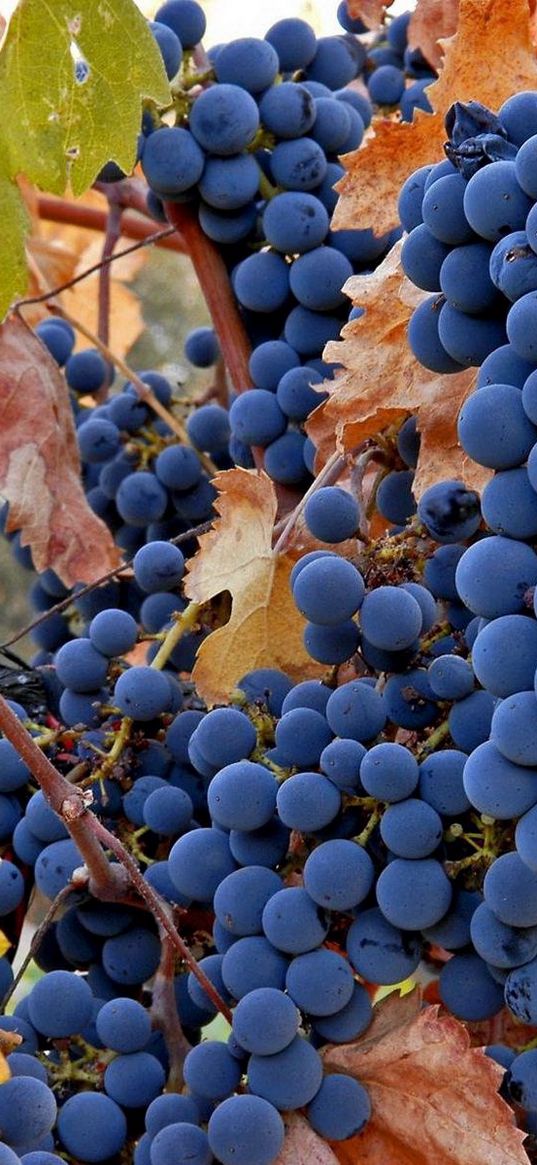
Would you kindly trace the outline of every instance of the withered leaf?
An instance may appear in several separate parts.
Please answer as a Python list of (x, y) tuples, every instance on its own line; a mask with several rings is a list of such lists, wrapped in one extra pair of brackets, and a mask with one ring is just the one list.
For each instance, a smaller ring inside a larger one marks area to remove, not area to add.
[(303, 620), (292, 601), (289, 576), (297, 556), (290, 551), (276, 555), (271, 548), (277, 501), (274, 485), (265, 473), (237, 468), (217, 474), (213, 481), (219, 492), (215, 507), (220, 516), (213, 529), (200, 538), (198, 552), (189, 563), (185, 588), (189, 597), (198, 602), (204, 602), (227, 590), (232, 594), (232, 610), (229, 622), (206, 638), (199, 649), (193, 675), (198, 691), (209, 704), (223, 702), (244, 674), (258, 667), (278, 667), (296, 680), (319, 676), (323, 669), (309, 657), (302, 643)]
[(307, 428), (319, 451), (320, 461), (325, 461), (336, 445), (343, 453), (354, 449), (364, 440), (413, 413), (417, 415), (422, 444), (413, 489), (417, 497), (430, 485), (441, 478), (463, 479), (470, 488), (481, 489), (490, 476), (490, 471), (479, 466), (463, 453), (457, 439), (457, 418), (460, 407), (471, 389), (475, 378), (474, 368), (450, 375), (434, 374), (419, 364), (409, 346), (406, 333), (409, 320), (415, 308), (428, 295), (412, 285), (402, 271), (400, 264), (401, 242), (391, 249), (383, 262), (372, 274), (355, 276), (346, 283), (345, 289), (356, 303), (366, 308), (364, 316), (345, 325), (341, 341), (330, 343), (325, 350), (325, 359), (340, 362), (344, 368), (332, 385), (328, 399), (311, 415)]
[(306, 1119), (297, 1113), (293, 1113), (285, 1118), (286, 1133), (283, 1147), (273, 1165), (337, 1165), (337, 1158), (328, 1144), (314, 1132)]
[(429, 114), (417, 109), (412, 123), (398, 123), (389, 119), (379, 119), (375, 125), (375, 136), (369, 138), (362, 148), (345, 156), (346, 174), (336, 186), (341, 195), (333, 217), (332, 229), (348, 229), (371, 226), (380, 235), (397, 224), (397, 200), (400, 189), (407, 177), (418, 167), (442, 160), (445, 137), (444, 116), (453, 101), (477, 100), (496, 110), (515, 91), (537, 88), (537, 62), (531, 40), (530, 14), (527, 0), (510, 0), (509, 5), (493, 0), (460, 0), (459, 21), (456, 34), (443, 44), (445, 51), (444, 64), (438, 79), (427, 91), (435, 113)]
[(0, 491), (9, 503), (9, 530), (20, 530), (22, 544), (30, 546), (34, 563), (39, 572), (51, 566), (66, 585), (71, 586), (78, 581), (89, 582), (120, 564), (119, 553), (107, 528), (88, 506), (80, 479), (80, 466), (72, 413), (64, 379), (44, 346), (20, 318), (13, 316), (0, 325)]
[[(355, 1043), (326, 1049), (323, 1053), (327, 1070), (352, 1074), (368, 1088), (372, 1104), (372, 1118), (361, 1135), (331, 1147), (341, 1165), (440, 1165), (528, 1165), (528, 1159), (522, 1144), (525, 1134), (516, 1128), (512, 1111), (497, 1093), (504, 1071), (479, 1049), (470, 1047), (470, 1039), (465, 1027), (451, 1016), (440, 1016), (438, 1006), (428, 1007), (413, 1015), (411, 1005), (390, 997), (378, 1009), (391, 1008), (386, 1029), (376, 1040), (373, 1026)], [(396, 1022), (399, 1007), (401, 1022)]]
[(438, 42), (454, 35), (457, 27), (459, 8), (459, 0), (418, 0), (410, 20), (408, 30), (408, 43), (411, 48), (418, 48), (429, 63), (438, 71), (443, 58), (443, 47)]

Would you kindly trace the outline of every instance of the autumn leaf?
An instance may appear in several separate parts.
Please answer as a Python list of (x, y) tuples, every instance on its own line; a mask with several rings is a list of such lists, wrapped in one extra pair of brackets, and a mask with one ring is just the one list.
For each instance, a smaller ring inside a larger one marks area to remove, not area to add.
[(30, 546), (35, 567), (39, 571), (52, 567), (66, 586), (72, 586), (76, 581), (89, 582), (120, 564), (120, 557), (111, 535), (102, 521), (89, 508), (82, 488), (74, 422), (64, 379), (44, 346), (19, 317), (11, 317), (0, 326), (0, 413), (2, 420), (0, 435), (0, 492), (9, 503), (8, 530), (20, 530), (22, 544)]
[(515, 1126), (512, 1111), (497, 1093), (504, 1071), (480, 1049), (470, 1047), (470, 1038), (464, 1026), (451, 1016), (440, 1016), (438, 1006), (426, 1007), (416, 1014), (417, 992), (398, 1000), (391, 996), (376, 1008), (377, 1015), (368, 1031), (355, 1043), (326, 1049), (322, 1054), (328, 1071), (348, 1073), (361, 1081), (369, 1091), (372, 1105), (372, 1116), (363, 1133), (345, 1142), (331, 1145), (340, 1165), (440, 1165), (528, 1165), (528, 1158), (522, 1145), (525, 1134)]
[(347, 7), (349, 14), (352, 19), (361, 18), (368, 28), (377, 28), (383, 21), (386, 10), (393, 4), (394, 0), (388, 0), (387, 4), (379, 0), (347, 0)]
[(324, 670), (307, 654), (302, 642), (303, 621), (292, 600), (289, 577), (297, 556), (291, 552), (276, 555), (271, 548), (277, 503), (274, 485), (265, 473), (237, 468), (216, 475), (213, 482), (220, 494), (214, 505), (220, 516), (213, 529), (199, 539), (199, 551), (189, 563), (185, 589), (190, 599), (203, 603), (225, 591), (230, 591), (233, 600), (230, 621), (205, 639), (198, 652), (193, 677), (198, 692), (210, 704), (224, 702), (240, 678), (250, 670), (260, 667), (280, 668), (296, 681), (320, 676)]
[(409, 282), (400, 266), (401, 243), (397, 243), (373, 274), (352, 277), (344, 287), (355, 303), (366, 308), (365, 315), (343, 327), (342, 341), (329, 343), (323, 357), (343, 364), (344, 370), (328, 389), (330, 396), (311, 416), (307, 426), (308, 433), (318, 448), (320, 461), (324, 462), (333, 450), (335, 442), (341, 452), (352, 451), (364, 440), (413, 413), (417, 415), (421, 441), (419, 460), (413, 486), (417, 498), (431, 484), (440, 479), (463, 479), (469, 487), (480, 490), (490, 477), (490, 471), (476, 464), (462, 450), (457, 439), (457, 418), (460, 407), (471, 390), (475, 377), (474, 368), (446, 376), (431, 372), (418, 363), (407, 341), (407, 326), (413, 311), (427, 295)]
[(436, 70), (440, 68), (444, 53), (442, 45), (438, 43), (455, 34), (457, 28), (459, 8), (459, 0), (418, 0), (410, 19), (407, 36), (408, 44), (412, 49), (418, 48), (426, 59)]
[(390, 119), (379, 119), (374, 126), (375, 136), (369, 138), (362, 148), (345, 156), (344, 163), (348, 172), (336, 186), (341, 195), (334, 214), (332, 230), (371, 226), (380, 235), (398, 223), (397, 200), (401, 186), (415, 169), (442, 159), (445, 138), (444, 117), (453, 101), (477, 100), (496, 110), (513, 92), (537, 88), (537, 62), (531, 40), (528, 0), (511, 0), (507, 5), (498, 0), (460, 0), (458, 32), (446, 42), (444, 64), (438, 80), (426, 90), (435, 113), (429, 114), (417, 109), (412, 123), (398, 123)]
[(284, 1145), (273, 1165), (337, 1165), (337, 1158), (328, 1144), (314, 1132), (307, 1120), (295, 1112), (284, 1119), (286, 1129)]
[(523, 1023), (506, 1007), (489, 1020), (470, 1022), (465, 1023), (473, 1046), (483, 1046), (500, 1043), (516, 1050), (522, 1051), (524, 1047), (537, 1039), (537, 1026)]

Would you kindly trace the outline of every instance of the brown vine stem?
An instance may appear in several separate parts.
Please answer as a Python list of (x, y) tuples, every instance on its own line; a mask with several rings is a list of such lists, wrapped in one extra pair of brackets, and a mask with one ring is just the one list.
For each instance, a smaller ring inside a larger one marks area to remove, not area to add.
[[(78, 203), (50, 195), (38, 195), (38, 212), (42, 220), (77, 226), (102, 233), (106, 230), (107, 212), (103, 209)], [(185, 245), (176, 229), (168, 231), (165, 229), (154, 237), (154, 221), (142, 216), (139, 211), (125, 211), (122, 220), (122, 233), (124, 237), (138, 239), (142, 244), (148, 240), (161, 248), (184, 254)]]
[(158, 969), (155, 975), (152, 988), (152, 999), (150, 1011), (153, 1026), (163, 1032), (169, 1056), (169, 1068), (167, 1080), (167, 1091), (179, 1091), (183, 1083), (183, 1068), (185, 1057), (190, 1049), (190, 1045), (183, 1032), (177, 1011), (174, 982), (176, 951), (169, 935), (159, 925), (159, 932), (161, 943), (161, 957)]
[[(195, 976), (217, 1009), (231, 1022), (231, 1011), (197, 963), (187, 945), (179, 934), (170, 916), (169, 907), (144, 878), (137, 864), (117, 837), (108, 830), (89, 808), (91, 795), (84, 794), (69, 783), (44, 754), (4, 699), (0, 695), (0, 728), (32, 773), (51, 806), (64, 822), (80, 853), (89, 873), (89, 890), (101, 901), (124, 901), (132, 886), (170, 940), (176, 951)], [(117, 860), (112, 864), (104, 851), (109, 850)]]
[(204, 233), (199, 224), (196, 210), (190, 203), (166, 202), (165, 208), (168, 219), (180, 233), (184, 240), (218, 336), (223, 357), (235, 391), (241, 393), (251, 387), (251, 379), (248, 366), (251, 349), (232, 289), (227, 269), (218, 247)]
[[(62, 612), (72, 604), (74, 595), (70, 594), (64, 599), (60, 600), (53, 606), (49, 608), (8, 640), (0, 645), (0, 651), (4, 651), (47, 620), (53, 614)], [(77, 590), (75, 598), (80, 598), (91, 592), (114, 577), (120, 576), (131, 569), (135, 558), (131, 558), (120, 566), (111, 570)], [(213, 524), (213, 519), (210, 519), (168, 540), (170, 544), (178, 545), (193, 538), (197, 538), (210, 530)], [(23, 661), (15, 661), (21, 665)]]

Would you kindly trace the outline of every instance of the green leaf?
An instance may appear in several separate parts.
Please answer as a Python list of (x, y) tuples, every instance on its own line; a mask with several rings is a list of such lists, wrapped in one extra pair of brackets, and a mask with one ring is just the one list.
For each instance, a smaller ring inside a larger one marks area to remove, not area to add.
[[(142, 14), (131, 0), (21, 0), (11, 20), (0, 54), (0, 199), (3, 220), (0, 241), (0, 313), (3, 317), (13, 298), (25, 291), (24, 225), (26, 214), (14, 180), (23, 173), (41, 189), (61, 195), (69, 184), (75, 196), (86, 191), (102, 167), (111, 158), (128, 174), (134, 165), (143, 98), (165, 105), (171, 98), (160, 52)], [(83, 63), (82, 79), (77, 79), (76, 62)]]

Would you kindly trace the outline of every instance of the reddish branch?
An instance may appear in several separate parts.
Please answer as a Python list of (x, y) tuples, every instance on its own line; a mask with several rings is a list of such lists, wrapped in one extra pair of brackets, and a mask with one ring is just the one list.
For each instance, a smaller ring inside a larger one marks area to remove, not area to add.
[[(109, 344), (110, 318), (110, 297), (111, 265), (105, 261), (111, 259), (117, 243), (121, 236), (121, 225), (122, 211), (121, 206), (112, 201), (109, 206), (106, 229), (101, 256), (101, 267), (99, 273), (98, 318), (97, 334), (104, 344)], [(101, 393), (101, 400), (106, 397), (108, 390), (107, 384), (103, 396)]]
[[(75, 202), (49, 195), (39, 194), (38, 199), (39, 217), (45, 220), (77, 226), (95, 231), (106, 232), (107, 210), (86, 205), (82, 202)], [(125, 211), (122, 217), (122, 236), (144, 241), (155, 234), (155, 222), (132, 211)], [(153, 241), (159, 247), (184, 254), (186, 249), (184, 242), (176, 232), (168, 236), (162, 235)]]

